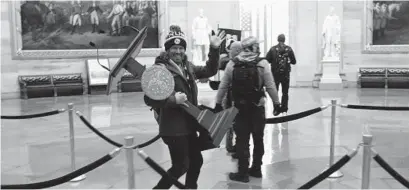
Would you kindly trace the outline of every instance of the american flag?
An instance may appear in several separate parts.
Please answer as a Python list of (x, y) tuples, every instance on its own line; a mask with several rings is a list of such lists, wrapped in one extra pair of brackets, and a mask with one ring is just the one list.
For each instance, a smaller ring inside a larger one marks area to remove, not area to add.
[(245, 10), (242, 8), (240, 12), (241, 28), (242, 31), (251, 31), (251, 11), (247, 10)]

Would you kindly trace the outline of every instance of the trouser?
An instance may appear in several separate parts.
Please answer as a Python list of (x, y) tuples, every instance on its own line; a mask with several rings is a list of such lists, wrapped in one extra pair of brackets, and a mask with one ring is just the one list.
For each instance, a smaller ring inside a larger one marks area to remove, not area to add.
[(89, 15), (91, 15), (90, 20), (91, 18), (91, 24), (99, 25), (99, 19), (98, 15), (96, 11), (94, 11)]
[(75, 26), (76, 25), (81, 26), (82, 25), (82, 21), (80, 15), (78, 14), (74, 14), (72, 17), (72, 25)]
[(72, 25), (72, 29), (71, 33), (72, 35), (75, 31), (77, 26), (79, 27), (82, 25), (82, 21), (80, 15), (78, 14), (74, 14), (76, 15), (72, 15), (70, 18), (70, 21)]
[(252, 135), (254, 147), (253, 152), (253, 157), (252, 168), (260, 168), (262, 164), (262, 158), (264, 154), (264, 145), (263, 140), (265, 124), (265, 107), (259, 107), (253, 106), (246, 109), (240, 109), (235, 119), (235, 130), (237, 137), (236, 147), (236, 151), (238, 158), (238, 172), (244, 175), (248, 173), (250, 153), (249, 146), (250, 135)]
[(281, 85), (282, 96), (281, 101), (281, 111), (286, 112), (288, 111), (288, 106), (289, 94), (288, 96), (289, 91), (290, 79), (290, 74), (288, 73), (283, 74), (275, 73), (274, 76), (275, 84), (278, 92), (279, 88), (280, 83)]
[[(202, 165), (203, 165), (203, 159), (199, 145), (199, 140), (196, 133), (192, 133), (194, 134), (183, 136), (163, 136), (162, 138), (165, 143), (168, 147), (170, 153), (172, 166), (167, 172), (171, 176), (177, 179), (186, 173), (186, 177), (185, 184), (188, 189), (197, 189), (198, 186), (197, 183)], [(165, 178), (161, 178), (157, 185), (152, 189), (169, 189), (173, 184)]]
[[(234, 132), (234, 127), (233, 127), (228, 130), (226, 135), (226, 149), (229, 150), (233, 150), (234, 148), (233, 142)], [(225, 101), (223, 102), (224, 104), (223, 106), (225, 110), (226, 109), (230, 108), (232, 105), (232, 103), (231, 90), (229, 90), (226, 97)], [(234, 126), (234, 122), (233, 125)]]
[(117, 35), (121, 34), (121, 28), (122, 30), (121, 21), (119, 13), (118, 15), (114, 15), (112, 21), (111, 25), (112, 29), (112, 35), (119, 34)]

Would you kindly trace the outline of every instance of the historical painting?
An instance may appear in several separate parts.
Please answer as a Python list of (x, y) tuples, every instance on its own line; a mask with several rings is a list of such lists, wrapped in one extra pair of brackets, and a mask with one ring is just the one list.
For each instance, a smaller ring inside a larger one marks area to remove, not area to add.
[(405, 45), (409, 44), (409, 1), (373, 1), (373, 8), (372, 15), (373, 19), (372, 30), (372, 39), (373, 45)]
[(86, 49), (95, 48), (89, 45), (90, 40), (97, 45), (99, 49), (126, 49), (137, 33), (131, 28), (140, 29), (146, 26), (148, 29), (148, 35), (144, 43), (143, 48), (159, 48), (158, 29), (158, 1), (144, 0), (143, 1), (137, 0), (89, 1), (72, 0), (70, 1), (27, 1), (21, 2), (20, 10), (22, 35), (22, 50), (53, 50), (76, 49)]

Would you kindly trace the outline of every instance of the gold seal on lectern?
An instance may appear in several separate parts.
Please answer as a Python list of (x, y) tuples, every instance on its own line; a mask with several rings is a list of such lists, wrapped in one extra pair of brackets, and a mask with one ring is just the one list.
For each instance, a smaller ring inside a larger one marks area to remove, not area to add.
[(175, 84), (173, 76), (166, 68), (166, 67), (158, 65), (154, 65), (145, 70), (145, 71), (142, 75), (141, 80), (142, 90), (144, 91), (145, 95), (154, 100), (163, 100), (167, 98), (174, 92), (174, 88)]

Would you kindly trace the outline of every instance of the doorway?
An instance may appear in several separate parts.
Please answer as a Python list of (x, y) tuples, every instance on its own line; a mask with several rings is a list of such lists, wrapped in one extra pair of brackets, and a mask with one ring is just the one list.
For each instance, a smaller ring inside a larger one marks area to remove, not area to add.
[(277, 36), (280, 34), (285, 34), (286, 38), (286, 43), (289, 44), (289, 26), (290, 28), (289, 19), (290, 14), (289, 9), (289, 0), (281, 0), (259, 1), (242, 0), (244, 1), (240, 1), (240, 8), (241, 28), (243, 32), (243, 37), (255, 36), (264, 43), (260, 44), (262, 58), (264, 57), (269, 49), (273, 46), (277, 44)]

